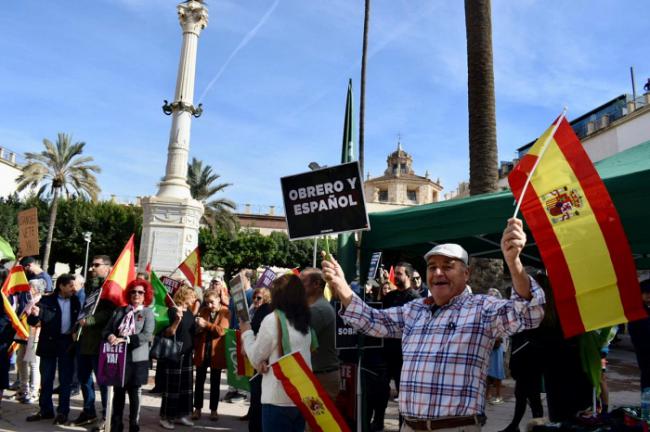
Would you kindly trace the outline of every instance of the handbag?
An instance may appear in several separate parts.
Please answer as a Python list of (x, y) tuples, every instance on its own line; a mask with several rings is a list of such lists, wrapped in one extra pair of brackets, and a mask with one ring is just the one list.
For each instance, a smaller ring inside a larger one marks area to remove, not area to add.
[(173, 338), (165, 337), (161, 335), (156, 335), (150, 350), (150, 358), (161, 360), (166, 360), (178, 363), (180, 361), (183, 342), (176, 340), (176, 336)]

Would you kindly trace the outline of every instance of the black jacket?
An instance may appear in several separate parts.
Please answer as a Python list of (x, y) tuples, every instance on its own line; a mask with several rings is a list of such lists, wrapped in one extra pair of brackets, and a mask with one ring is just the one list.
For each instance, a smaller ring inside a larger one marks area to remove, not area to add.
[[(36, 354), (41, 357), (56, 357), (61, 351), (61, 343), (71, 344), (72, 338), (66, 338), (61, 336), (61, 309), (58, 302), (58, 292), (55, 291), (52, 295), (44, 296), (37, 305), (40, 309), (38, 317), (30, 315), (27, 320), (28, 324), (33, 326), (40, 323), (41, 329)], [(74, 329), (81, 306), (78, 298), (74, 295), (70, 297), (71, 306), (70, 315), (71, 329)], [(70, 350), (71, 356), (74, 350)]]

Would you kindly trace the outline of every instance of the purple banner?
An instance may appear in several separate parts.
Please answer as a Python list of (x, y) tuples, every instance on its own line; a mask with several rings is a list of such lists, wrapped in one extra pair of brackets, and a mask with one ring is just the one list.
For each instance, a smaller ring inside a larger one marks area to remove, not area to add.
[(124, 387), (126, 356), (126, 343), (121, 343), (114, 345), (104, 341), (101, 345), (98, 368), (97, 381), (100, 384), (111, 386), (115, 386)]
[(275, 272), (269, 268), (266, 268), (262, 274), (259, 278), (256, 284), (255, 288), (259, 288), (263, 287), (266, 288), (270, 288), (271, 285), (274, 280), (277, 276)]

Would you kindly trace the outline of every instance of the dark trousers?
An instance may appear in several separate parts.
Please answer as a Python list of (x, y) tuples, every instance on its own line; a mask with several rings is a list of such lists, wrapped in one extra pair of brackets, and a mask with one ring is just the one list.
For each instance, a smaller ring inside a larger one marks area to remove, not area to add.
[(280, 406), (269, 404), (262, 404), (262, 414), (263, 432), (304, 432), (305, 428), (305, 420), (296, 406)]
[(56, 357), (41, 357), (39, 368), (41, 376), (41, 388), (39, 402), (40, 412), (45, 415), (55, 414), (52, 399), (53, 387), (56, 371), (58, 365), (59, 381), (59, 404), (56, 412), (67, 417), (70, 410), (70, 396), (73, 367), (72, 357), (67, 351), (67, 347), (62, 344)]
[(369, 430), (371, 422), (377, 425), (384, 425), (385, 413), (390, 395), (390, 388), (389, 383), (390, 379), (387, 368), (381, 367), (370, 367), (372, 368), (362, 370), (363, 389), (365, 393), (364, 397), (365, 405), (364, 422), (365, 426), (365, 430)]
[(540, 396), (542, 376), (532, 373), (531, 376), (525, 376), (515, 381), (515, 409), (513, 419), (506, 429), (517, 430), (522, 419), (525, 413), (527, 402), (530, 404), (533, 418), (543, 417), (543, 407)]
[(249, 421), (248, 428), (249, 432), (262, 432), (262, 406), (261, 402), (262, 386), (262, 375), (258, 374), (255, 378), (250, 381), (250, 402), (248, 414), (249, 414)]
[[(194, 408), (202, 409), (204, 400), (204, 388), (208, 366), (204, 365), (197, 368), (196, 371), (196, 379), (194, 395)], [(210, 367), (210, 399), (209, 406), (211, 411), (216, 411), (218, 407), (220, 392), (221, 369), (214, 369)]]
[(113, 408), (112, 420), (111, 425), (111, 429), (118, 432), (122, 431), (123, 412), (125, 404), (126, 395), (128, 392), (129, 398), (129, 420), (130, 430), (139, 425), (140, 408), (141, 388), (140, 386), (127, 386), (125, 387), (114, 387)]
[[(78, 372), (77, 372), (83, 398), (83, 412), (90, 415), (96, 415), (95, 404), (95, 399), (96, 401), (93, 374), (93, 370), (97, 375), (98, 371), (98, 355), (86, 355), (82, 354), (78, 356)], [(104, 385), (99, 385), (100, 391), (102, 407), (102, 412), (104, 416), (106, 411), (107, 393), (107, 387)]]

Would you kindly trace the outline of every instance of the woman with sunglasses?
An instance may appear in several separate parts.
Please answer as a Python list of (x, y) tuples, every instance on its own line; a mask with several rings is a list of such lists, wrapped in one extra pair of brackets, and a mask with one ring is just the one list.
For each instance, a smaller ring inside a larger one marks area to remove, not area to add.
[(129, 395), (129, 432), (136, 432), (140, 431), (139, 424), (141, 386), (147, 383), (149, 360), (149, 352), (155, 325), (154, 315), (151, 309), (147, 307), (153, 301), (153, 291), (149, 282), (143, 279), (136, 279), (129, 283), (124, 291), (124, 299), (128, 306), (116, 309), (103, 332), (103, 338), (112, 345), (126, 343), (127, 351), (124, 387), (114, 386), (113, 411), (111, 419), (111, 431), (122, 432), (123, 427), (122, 419), (126, 393)]

